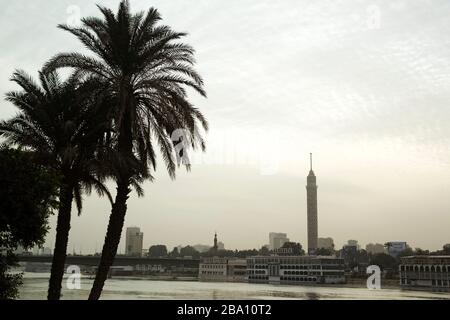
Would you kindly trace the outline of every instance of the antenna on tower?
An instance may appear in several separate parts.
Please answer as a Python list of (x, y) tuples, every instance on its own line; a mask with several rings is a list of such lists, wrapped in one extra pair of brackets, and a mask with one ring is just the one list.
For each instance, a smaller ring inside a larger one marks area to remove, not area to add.
[(310, 153), (310, 169), (312, 172), (312, 153)]

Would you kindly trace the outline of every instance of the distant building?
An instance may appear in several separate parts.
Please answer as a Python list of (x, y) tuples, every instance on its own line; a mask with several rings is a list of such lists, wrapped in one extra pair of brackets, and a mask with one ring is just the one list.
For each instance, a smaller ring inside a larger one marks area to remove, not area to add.
[(246, 273), (247, 265), (245, 259), (231, 258), (222, 258), (214, 257), (212, 258), (202, 258), (199, 267), (199, 279), (200, 281), (233, 282), (244, 282), (246, 279)]
[(253, 283), (288, 284), (317, 284), (321, 283), (332, 284), (345, 283), (345, 269), (343, 259), (332, 257), (300, 256), (271, 256), (269, 257), (259, 256), (247, 258), (247, 274), (248, 282)]
[(450, 292), (450, 255), (444, 256), (416, 256), (400, 257), (401, 263), (399, 267), (400, 285), (406, 289), (419, 289), (444, 292)]
[(47, 247), (42, 247), (36, 246), (34, 247), (33, 247), (31, 251), (32, 255), (36, 256), (45, 255), (52, 255), (53, 251), (51, 248)]
[(289, 242), (289, 238), (287, 238), (287, 234), (285, 233), (278, 233), (273, 232), (269, 233), (269, 249), (271, 250), (275, 250), (280, 248), (285, 244), (283, 243)]
[(142, 255), (143, 243), (143, 234), (138, 227), (128, 227), (126, 230), (126, 243), (125, 254), (129, 256), (140, 256)]
[(388, 252), (388, 254), (392, 256), (392, 257), (396, 257), (402, 252), (407, 249), (407, 244), (406, 242), (398, 241), (392, 241), (394, 242), (389, 242), (386, 244)]
[(245, 282), (247, 279), (247, 263), (246, 259), (230, 259), (228, 260), (227, 273), (227, 281), (236, 282)]
[(225, 250), (225, 246), (223, 242), (219, 241), (217, 244), (218, 251), (219, 250)]
[(347, 242), (347, 246), (356, 246), (357, 250), (360, 250), (360, 245), (359, 245), (357, 240), (348, 240)]
[(320, 249), (326, 249), (333, 250), (334, 248), (334, 242), (332, 238), (328, 237), (329, 238), (318, 238), (318, 242), (317, 247)]
[(384, 245), (379, 243), (373, 244), (371, 243), (366, 245), (366, 249), (367, 253), (375, 254), (386, 253), (387, 251)]

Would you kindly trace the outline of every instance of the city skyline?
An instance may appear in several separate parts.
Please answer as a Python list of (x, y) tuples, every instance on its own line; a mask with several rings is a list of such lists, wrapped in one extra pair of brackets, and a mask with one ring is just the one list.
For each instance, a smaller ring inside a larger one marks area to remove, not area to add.
[[(296, 1), (271, 2), (259, 1), (243, 5), (239, 2), (199, 1), (192, 5), (182, 1), (154, 1), (166, 22), (177, 30), (189, 32), (188, 42), (196, 48), (199, 72), (204, 76), (209, 98), (204, 100), (192, 95), (192, 100), (206, 115), (212, 128), (207, 137), (207, 153), (195, 160), (191, 173), (179, 172), (176, 181), (171, 181), (160, 164), (153, 183), (144, 183), (145, 199), (132, 194), (124, 227), (138, 225), (145, 235), (144, 248), (159, 243), (172, 247), (182, 244), (210, 243), (210, 233), (216, 230), (228, 248), (258, 248), (267, 243), (267, 233), (277, 231), (287, 233), (291, 240), (307, 246), (305, 176), (309, 151), (315, 154), (315, 167), (320, 168), (320, 222), (319, 237), (332, 237), (338, 249), (349, 239), (357, 239), (361, 244), (405, 241), (413, 247), (436, 250), (449, 241), (450, 212), (450, 127), (446, 121), (450, 114), (447, 104), (450, 98), (450, 51), (447, 36), (450, 26), (447, 16), (450, 3), (437, 0), (431, 7), (424, 1), (377, 2), (360, 1), (356, 4), (338, 4), (328, 1), (313, 5)], [(1, 41), (8, 44), (0, 59), (4, 76), (0, 80), (0, 95), (17, 88), (8, 79), (15, 68), (22, 68), (34, 76), (41, 65), (62, 48), (79, 52), (81, 46), (54, 26), (70, 18), (74, 1), (62, 1), (50, 4), (41, 0), (29, 4), (7, 3), (0, 15)], [(90, 253), (102, 248), (110, 207), (108, 200), (86, 196), (82, 217), (73, 216), (68, 253), (74, 247)], [(0, 117), (4, 119), (16, 114), (14, 107), (0, 99)], [(98, 15), (94, 2), (80, 5), (81, 16)], [(46, 247), (53, 247), (56, 216), (52, 216)], [(133, 11), (148, 9), (148, 1), (132, 1)], [(105, 6), (116, 7), (119, 1), (102, 1)], [(124, 231), (119, 251), (125, 251)], [(228, 16), (233, 15), (235, 23), (230, 27)], [(11, 36), (21, 37), (22, 41), (11, 41)], [(14, 23), (19, 15), (23, 25)]]

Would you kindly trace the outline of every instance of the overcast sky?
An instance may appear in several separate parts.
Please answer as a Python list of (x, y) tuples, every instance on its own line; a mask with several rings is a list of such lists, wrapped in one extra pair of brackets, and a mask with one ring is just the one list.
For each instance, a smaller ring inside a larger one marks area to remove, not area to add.
[[(450, 4), (447, 0), (363, 1), (329, 1), (197, 0), (145, 1), (131, 0), (133, 12), (154, 6), (160, 10), (164, 22), (178, 31), (187, 31), (190, 35), (184, 40), (196, 48), (197, 67), (205, 80), (208, 100), (192, 95), (192, 100), (208, 118), (211, 128), (207, 136), (208, 152), (195, 158), (192, 173), (180, 171), (176, 181), (171, 181), (160, 163), (154, 183), (145, 183), (145, 198), (130, 198), (125, 226), (140, 226), (144, 234), (144, 247), (161, 243), (172, 247), (181, 244), (212, 244), (214, 230), (227, 248), (259, 248), (268, 242), (268, 232), (286, 232), (291, 240), (306, 244), (306, 178), (309, 168), (309, 152), (314, 152), (314, 170), (317, 176), (319, 209), (319, 237), (333, 237), (338, 248), (349, 239), (357, 239), (363, 246), (370, 242), (405, 240), (413, 247), (437, 249), (450, 242), (450, 20)], [(56, 28), (56, 24), (76, 21), (78, 10), (82, 16), (99, 15), (93, 1), (1, 0), (0, 23), (0, 95), (17, 88), (8, 80), (15, 68), (24, 69), (34, 75), (46, 60), (58, 52), (84, 50), (73, 36)], [(111, 207), (106, 200), (92, 196), (87, 198), (81, 218), (74, 215), (70, 237), (69, 250), (88, 252), (101, 249)], [(0, 104), (0, 119), (15, 115), (14, 107), (2, 100)], [(47, 238), (47, 246), (53, 247), (55, 218), (51, 218), (52, 229)], [(97, 1), (116, 10), (119, 1)], [(125, 251), (123, 241), (119, 251)]]

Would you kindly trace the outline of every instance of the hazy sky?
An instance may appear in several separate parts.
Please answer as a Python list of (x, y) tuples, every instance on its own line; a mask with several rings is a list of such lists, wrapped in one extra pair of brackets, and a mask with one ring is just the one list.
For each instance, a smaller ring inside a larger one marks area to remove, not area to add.
[[(331, 1), (196, 0), (146, 1), (130, 0), (134, 12), (154, 6), (160, 10), (164, 22), (178, 31), (187, 31), (190, 35), (184, 40), (196, 48), (199, 71), (205, 79), (208, 100), (192, 95), (192, 101), (204, 112), (210, 123), (207, 153), (195, 159), (191, 174), (180, 171), (176, 181), (171, 181), (160, 163), (154, 184), (145, 183), (146, 198), (131, 197), (125, 226), (140, 226), (144, 234), (144, 247), (161, 243), (172, 247), (179, 244), (212, 244), (214, 230), (227, 248), (258, 248), (267, 243), (269, 231), (286, 232), (291, 239), (306, 245), (306, 178), (309, 168), (309, 152), (314, 152), (314, 167), (319, 187), (319, 237), (333, 237), (338, 248), (350, 238), (362, 243), (405, 240), (413, 247), (437, 249), (450, 242), (450, 61), (450, 4), (447, 0), (367, 1)], [(81, 16), (99, 15), (93, 1), (2, 0), (0, 15), (0, 95), (16, 88), (8, 79), (15, 68), (23, 68), (34, 75), (44, 62), (58, 51), (84, 51), (73, 36), (56, 28), (57, 23), (73, 22), (79, 8)], [(111, 206), (105, 200), (92, 196), (86, 199), (83, 216), (73, 218), (69, 249), (86, 252), (101, 249)], [(5, 101), (0, 101), (0, 119), (10, 118), (17, 111)], [(52, 228), (46, 244), (53, 247), (55, 218), (52, 218)], [(116, 9), (118, 1), (97, 1)]]

